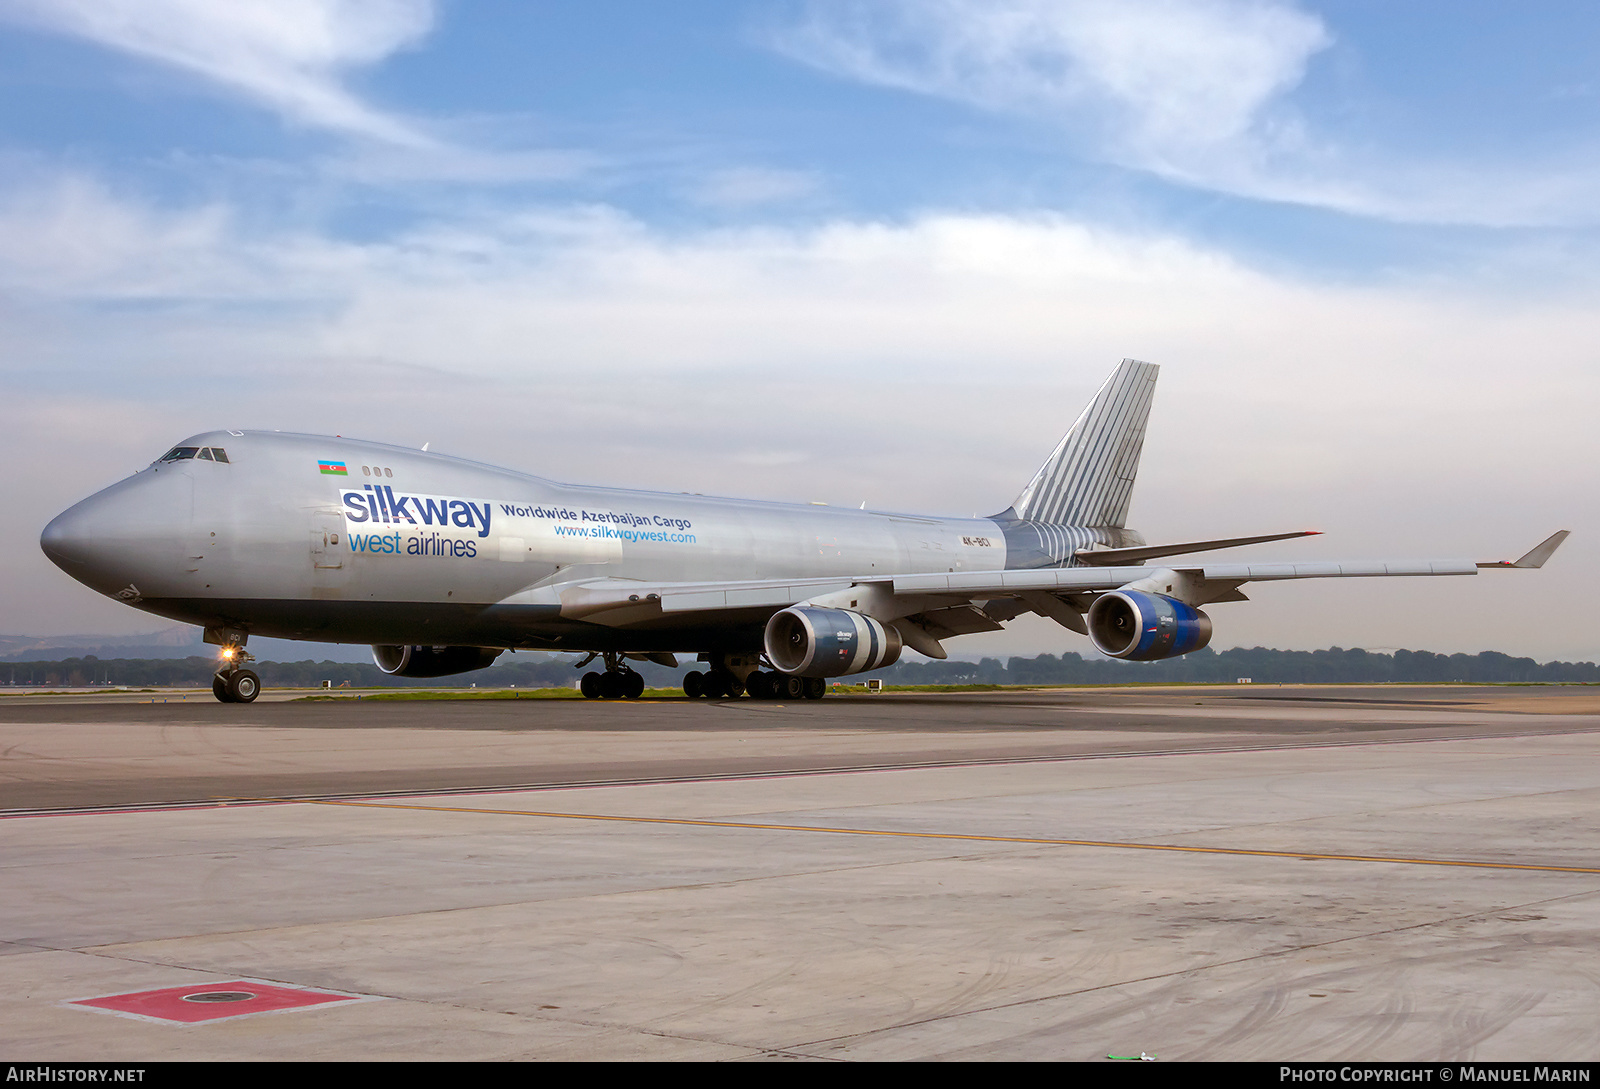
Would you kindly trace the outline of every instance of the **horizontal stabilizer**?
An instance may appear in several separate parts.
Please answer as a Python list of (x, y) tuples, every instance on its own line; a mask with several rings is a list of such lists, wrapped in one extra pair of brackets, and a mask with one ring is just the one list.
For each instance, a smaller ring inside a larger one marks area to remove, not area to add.
[(1511, 568), (1534, 569), (1540, 568), (1550, 557), (1569, 535), (1570, 531), (1562, 530), (1553, 534), (1516, 561), (1478, 562), (1478, 568)]
[(1285, 533), (1172, 544), (1108, 549), (1080, 549), (1074, 554), (1081, 563), (1094, 566), (1114, 566), (1145, 561), (1151, 559), (1281, 540), (1320, 534), (1322, 531), (1294, 531)]

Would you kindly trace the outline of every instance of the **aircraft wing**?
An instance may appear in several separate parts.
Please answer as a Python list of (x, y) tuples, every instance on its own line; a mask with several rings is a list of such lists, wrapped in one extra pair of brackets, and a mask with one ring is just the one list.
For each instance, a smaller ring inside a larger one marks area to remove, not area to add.
[(599, 578), (545, 587), (539, 598), (559, 601), (561, 616), (614, 627), (658, 627), (662, 621), (691, 614), (730, 613), (745, 619), (758, 610), (770, 613), (801, 603), (859, 611), (884, 622), (895, 622), (910, 647), (933, 657), (945, 657), (938, 639), (1003, 627), (1002, 622), (1029, 611), (1045, 615), (1080, 633), (1086, 630), (1082, 616), (1095, 594), (1124, 587), (1168, 595), (1195, 606), (1245, 598), (1239, 589), (1244, 583), (1316, 578), (1476, 575), (1481, 568), (1537, 568), (1560, 546), (1568, 531), (1559, 531), (1516, 561), (1427, 560), (1327, 561), (1292, 563), (1208, 563), (1161, 566), (1101, 566), (718, 582), (648, 582)]

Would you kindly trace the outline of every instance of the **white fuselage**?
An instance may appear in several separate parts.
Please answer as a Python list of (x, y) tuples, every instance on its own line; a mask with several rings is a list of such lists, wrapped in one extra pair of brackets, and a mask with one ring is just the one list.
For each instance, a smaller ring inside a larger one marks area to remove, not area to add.
[[(956, 572), (1070, 562), (1071, 548), (1106, 539), (1105, 533), (1053, 529), (1055, 555), (1008, 555), (1008, 528), (993, 519), (958, 519), (566, 485), (453, 457), (352, 440), (276, 433), (212, 432), (186, 440), (181, 448), (225, 450), (226, 463), (192, 457), (157, 464), (69, 509), (45, 531), (45, 548), (81, 581), (139, 607), (188, 622), (282, 637), (377, 642), (585, 647), (580, 627), (559, 619), (557, 588), (580, 579), (692, 582)], [(711, 637), (691, 626), (648, 634), (651, 646), (692, 651)]]

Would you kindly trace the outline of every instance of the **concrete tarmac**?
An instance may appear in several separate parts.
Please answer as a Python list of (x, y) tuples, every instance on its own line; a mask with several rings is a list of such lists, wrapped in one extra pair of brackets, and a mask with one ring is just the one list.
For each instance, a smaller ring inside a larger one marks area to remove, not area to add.
[[(1574, 1060), (1600, 1053), (1600, 694), (1583, 687), (1244, 687), (831, 697), (819, 702), (568, 701), (136, 703), (97, 697), (0, 697), (0, 1053), (25, 1060), (332, 1058), (1100, 1059), (1144, 1051), (1166, 1059)], [(187, 1025), (140, 1020), (63, 1004), (101, 995), (244, 980), (370, 996), (370, 1001)]]

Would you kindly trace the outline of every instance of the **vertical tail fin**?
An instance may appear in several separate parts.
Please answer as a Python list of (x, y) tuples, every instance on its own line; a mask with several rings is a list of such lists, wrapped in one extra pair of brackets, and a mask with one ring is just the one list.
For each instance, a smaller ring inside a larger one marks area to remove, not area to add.
[(1021, 519), (1077, 526), (1124, 527), (1159, 367), (1132, 359), (1123, 360), (1013, 504), (1017, 516)]

